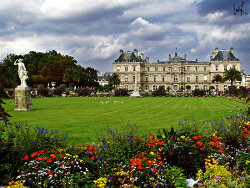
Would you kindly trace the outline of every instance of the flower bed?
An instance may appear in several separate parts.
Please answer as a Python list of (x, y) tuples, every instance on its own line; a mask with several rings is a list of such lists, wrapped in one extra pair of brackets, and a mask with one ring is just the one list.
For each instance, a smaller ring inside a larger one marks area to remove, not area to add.
[(38, 187), (72, 187), (187, 187), (187, 183), (200, 187), (250, 187), (250, 144), (250, 125), (248, 113), (243, 111), (232, 111), (232, 116), (215, 120), (208, 119), (199, 125), (204, 127), (200, 133), (196, 128), (198, 125), (196, 121), (190, 122), (185, 120), (179, 124), (180, 128), (177, 131), (172, 128), (169, 130), (164, 129), (154, 133), (140, 134), (137, 125), (128, 125), (117, 129), (103, 128), (97, 132), (98, 143), (91, 143), (91, 138), (89, 138), (90, 143), (82, 145), (73, 145), (69, 147), (67, 143), (67, 135), (58, 131), (50, 132), (43, 128), (38, 126), (33, 130), (27, 126), (6, 124), (2, 121), (1, 127), (0, 144), (0, 185), (7, 187), (15, 186)]

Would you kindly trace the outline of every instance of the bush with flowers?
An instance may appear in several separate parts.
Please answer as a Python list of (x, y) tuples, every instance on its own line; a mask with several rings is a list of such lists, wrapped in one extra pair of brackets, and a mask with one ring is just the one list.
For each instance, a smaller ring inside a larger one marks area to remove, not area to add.
[(187, 179), (193, 178), (197, 182), (196, 186), (201, 187), (248, 187), (250, 184), (249, 168), (250, 170), (250, 159), (249, 155), (250, 149), (250, 124), (248, 111), (233, 110), (230, 117), (213, 120), (209, 119), (205, 121), (201, 122), (194, 120), (189, 123), (186, 119), (179, 123), (180, 128), (176, 130), (172, 127), (169, 131), (165, 129), (158, 130), (157, 134), (149, 133), (144, 135), (138, 131), (139, 128), (135, 125), (129, 125), (119, 128), (112, 129), (108, 127), (96, 131), (98, 143), (68, 146), (67, 141), (67, 134), (63, 134), (58, 131), (49, 132), (45, 129), (38, 126), (34, 129), (20, 125), (13, 125), (8, 123), (6, 114), (1, 113), (1, 119), (5, 121), (1, 122), (0, 149), (1, 156), (0, 163), (0, 186), (8, 186), (15, 185), (10, 182), (18, 182), (21, 186), (32, 187), (187, 187)]

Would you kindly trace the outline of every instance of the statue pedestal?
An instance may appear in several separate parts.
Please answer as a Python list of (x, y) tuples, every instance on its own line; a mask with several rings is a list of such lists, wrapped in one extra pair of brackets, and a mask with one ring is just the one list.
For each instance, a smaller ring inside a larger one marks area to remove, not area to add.
[(19, 86), (15, 88), (15, 102), (14, 111), (26, 111), (33, 110), (33, 107), (31, 97), (31, 89), (28, 87), (23, 86)]
[(132, 97), (136, 97), (134, 98), (141, 97), (140, 93), (139, 95), (139, 91), (133, 91), (133, 93), (129, 96)]

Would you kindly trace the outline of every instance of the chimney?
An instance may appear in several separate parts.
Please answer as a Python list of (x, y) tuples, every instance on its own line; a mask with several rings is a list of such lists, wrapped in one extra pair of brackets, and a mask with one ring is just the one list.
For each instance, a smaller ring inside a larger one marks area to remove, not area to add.
[(138, 50), (136, 49), (134, 49), (134, 54), (137, 58), (138, 56)]
[(187, 55), (185, 53), (184, 55), (184, 59), (186, 60), (187, 59)]
[(171, 59), (171, 54), (169, 54), (169, 62)]
[(234, 48), (232, 47), (231, 46), (230, 50), (233, 55), (234, 52)]
[(146, 62), (149, 62), (149, 57), (146, 57)]
[(121, 48), (120, 53), (121, 56), (123, 54), (123, 50)]
[(216, 54), (218, 54), (219, 48), (217, 46), (215, 49)]
[(141, 58), (143, 61), (143, 55), (145, 54), (141, 53)]

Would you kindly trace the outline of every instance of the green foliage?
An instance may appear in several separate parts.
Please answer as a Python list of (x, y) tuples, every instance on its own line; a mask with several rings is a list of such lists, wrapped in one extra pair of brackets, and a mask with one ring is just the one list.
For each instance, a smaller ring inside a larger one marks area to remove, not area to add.
[(225, 70), (224, 74), (223, 81), (230, 80), (231, 82), (231, 86), (233, 86), (233, 81), (238, 80), (236, 81), (240, 81), (242, 80), (242, 76), (240, 71), (239, 71), (234, 68), (230, 68), (229, 70)]
[(114, 73), (114, 74), (111, 75), (108, 82), (110, 84), (115, 87), (114, 88), (116, 88), (116, 86), (120, 84), (120, 80), (118, 75)]
[(209, 86), (210, 91), (211, 90), (215, 89), (215, 87), (211, 85), (212, 86)]
[(162, 86), (161, 88), (159, 87), (158, 89), (153, 91), (152, 94), (154, 96), (165, 96), (166, 94), (166, 92), (164, 88)]
[(127, 89), (116, 89), (115, 92), (115, 96), (119, 97), (120, 96), (128, 96), (128, 92)]
[(79, 96), (89, 96), (91, 94), (91, 90), (88, 88), (79, 88), (75, 90), (75, 93)]
[(186, 85), (186, 89), (189, 90), (191, 90), (191, 86), (190, 85)]

